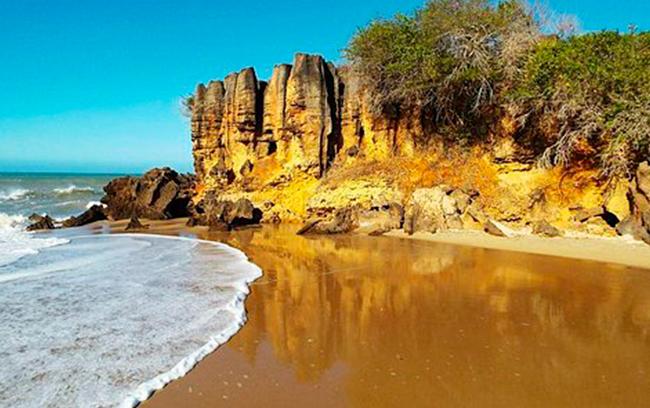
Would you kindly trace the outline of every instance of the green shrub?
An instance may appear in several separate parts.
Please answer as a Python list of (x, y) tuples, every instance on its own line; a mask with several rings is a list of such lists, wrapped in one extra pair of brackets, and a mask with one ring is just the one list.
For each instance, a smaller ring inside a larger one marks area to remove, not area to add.
[(182, 97), (180, 100), (180, 110), (182, 115), (186, 117), (191, 118), (193, 114), (195, 106), (196, 100), (195, 96), (193, 95), (189, 95)]
[(519, 70), (521, 55), (534, 44), (539, 35), (539, 30), (531, 15), (520, 2), (512, 0), (493, 6), (486, 0), (432, 0), (412, 16), (399, 15), (392, 19), (375, 21), (355, 35), (346, 51), (346, 56), (373, 94), (373, 107), (376, 112), (398, 107), (430, 109), (434, 123), (472, 131), (474, 125), (484, 121), (493, 108), (501, 85)]
[(541, 158), (542, 164), (569, 166), (576, 161), (586, 160), (599, 167), (607, 177), (627, 177), (640, 161), (648, 159), (650, 152), (650, 33), (638, 33), (620, 34), (616, 32), (600, 32), (571, 37), (567, 39), (549, 38), (539, 44), (528, 59), (521, 79), (508, 98), (516, 107), (525, 131), (532, 132), (543, 140), (545, 147)]
[[(580, 163), (600, 168), (607, 178), (628, 177), (639, 162), (650, 158), (650, 33), (632, 33), (603, 32), (572, 36), (563, 21), (549, 22), (519, 0), (502, 1), (496, 4), (486, 0), (431, 0), (411, 16), (398, 15), (392, 19), (375, 21), (354, 36), (345, 52), (347, 58), (371, 94), (371, 108), (377, 113), (395, 112), (403, 108), (411, 109), (434, 127), (435, 132), (460, 143), (469, 135), (482, 136), (507, 111), (520, 123), (518, 139), (527, 149), (538, 153), (540, 164), (570, 166)], [(548, 25), (555, 26), (556, 35), (548, 34)]]

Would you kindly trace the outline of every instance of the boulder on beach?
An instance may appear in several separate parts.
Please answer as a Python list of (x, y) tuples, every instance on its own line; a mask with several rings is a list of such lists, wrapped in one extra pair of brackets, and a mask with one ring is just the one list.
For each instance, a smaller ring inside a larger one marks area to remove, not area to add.
[(452, 230), (465, 228), (469, 213), (477, 210), (472, 205), (477, 195), (473, 192), (468, 192), (445, 185), (439, 185), (431, 188), (419, 188), (414, 191), (406, 208), (404, 224), (404, 230), (409, 234), (420, 231), (434, 233), (440, 231)]
[(191, 206), (192, 215), (187, 225), (191, 226), (202, 225), (209, 226), (211, 231), (229, 231), (234, 229), (259, 225), (263, 216), (262, 210), (258, 208), (248, 199), (241, 198), (236, 201), (221, 199), (216, 193), (211, 193), (207, 195), (196, 205)]
[(50, 216), (46, 215), (43, 216), (38, 214), (32, 214), (28, 219), (33, 223), (26, 228), (27, 231), (50, 230), (55, 229), (54, 220)]
[(301, 229), (297, 233), (298, 235), (315, 234), (337, 234), (350, 232), (358, 226), (358, 213), (354, 208), (347, 207), (335, 210), (331, 218), (319, 219), (311, 219), (307, 220)]
[(650, 244), (650, 162), (644, 162), (639, 165), (634, 179), (629, 188), (627, 195), (631, 210), (631, 215), (621, 223), (621, 227), (618, 229), (619, 233), (628, 233), (632, 235), (636, 238)]
[(532, 230), (533, 234), (542, 236), (547, 237), (557, 237), (562, 235), (562, 233), (559, 229), (555, 227), (545, 220), (541, 220), (533, 224)]
[(169, 168), (159, 168), (148, 171), (141, 177), (123, 177), (112, 180), (104, 189), (106, 194), (101, 200), (106, 206), (106, 213), (112, 220), (127, 219), (133, 216), (158, 220), (185, 217), (189, 215), (188, 207), (193, 193), (194, 178), (190, 175), (182, 175)]
[(147, 229), (150, 227), (147, 225), (143, 225), (137, 217), (131, 217), (131, 218), (125, 229), (126, 231), (139, 230)]
[(488, 220), (484, 225), (484, 232), (485, 232), (491, 235), (499, 237), (506, 237), (508, 236), (504, 229), (495, 222), (491, 220)]
[(104, 207), (100, 205), (93, 205), (86, 211), (79, 216), (75, 217), (71, 217), (63, 222), (63, 227), (67, 228), (83, 226), (94, 222), (106, 220), (107, 218)]

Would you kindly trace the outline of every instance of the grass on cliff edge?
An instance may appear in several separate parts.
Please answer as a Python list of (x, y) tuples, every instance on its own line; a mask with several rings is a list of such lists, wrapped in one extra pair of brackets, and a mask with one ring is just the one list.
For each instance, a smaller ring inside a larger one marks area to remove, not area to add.
[(356, 33), (344, 54), (371, 94), (371, 109), (376, 113), (388, 113), (403, 110), (419, 110), (425, 128), (453, 143), (466, 146), (468, 141), (482, 143), (493, 130), (501, 117), (511, 116), (517, 125), (515, 140), (546, 166), (584, 166), (599, 169), (605, 178), (629, 177), (638, 163), (650, 157), (650, 32), (631, 33), (605, 32), (575, 35), (562, 23), (545, 21), (537, 11), (518, 0), (501, 1), (495, 5), (486, 0), (430, 0), (412, 15), (400, 14), (391, 19), (374, 21)]

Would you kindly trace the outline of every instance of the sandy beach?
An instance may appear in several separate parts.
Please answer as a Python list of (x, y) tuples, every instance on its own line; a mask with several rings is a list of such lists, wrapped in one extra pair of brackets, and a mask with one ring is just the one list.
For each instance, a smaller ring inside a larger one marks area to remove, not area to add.
[(600, 262), (650, 269), (650, 246), (642, 242), (624, 237), (606, 237), (588, 236), (562, 237), (548, 238), (531, 235), (517, 235), (510, 237), (497, 237), (478, 231), (467, 230), (433, 233), (417, 232), (410, 236), (399, 229), (386, 234), (389, 236), (406, 239), (412, 239), (447, 244), (459, 245), (498, 250), (551, 256)]
[[(274, 406), (353, 406), (358, 407), (429, 406), (432, 400), (443, 406), (641, 406), (650, 396), (650, 302), (650, 276), (646, 270), (623, 264), (644, 265), (642, 247), (630, 246), (628, 260), (610, 250), (606, 259), (599, 255), (598, 262), (565, 258), (570, 240), (473, 238), (463, 246), (425, 240), (352, 235), (321, 237), (299, 237), (291, 226), (258, 228), (228, 233), (209, 233), (205, 228), (188, 228), (180, 221), (150, 223), (149, 233), (192, 235), (205, 239), (219, 240), (244, 251), (264, 272), (247, 299), (248, 323), (225, 345), (199, 363), (187, 376), (168, 385), (143, 405), (155, 407)], [(526, 244), (533, 251), (545, 251), (556, 256), (523, 253)], [(124, 225), (113, 223), (109, 229), (118, 233)], [(477, 244), (496, 246), (499, 241), (500, 249), (477, 248)], [(589, 240), (579, 242), (581, 247), (600, 244)]]
[[(402, 230), (394, 230), (385, 234), (386, 237), (455, 245), (549, 256), (626, 266), (646, 269), (650, 269), (650, 246), (640, 241), (635, 240), (630, 237), (605, 237), (584, 235), (549, 238), (528, 234), (519, 234), (509, 237), (498, 237), (484, 233), (480, 231), (462, 230), (433, 233), (417, 232), (411, 235), (407, 234)], [(187, 220), (182, 218), (177, 220), (157, 221), (145, 221), (151, 227), (145, 232), (161, 234), (195, 234), (206, 237), (206, 229), (201, 227), (190, 228), (185, 226)], [(122, 233), (129, 220), (123, 220), (109, 223), (99, 223), (91, 228), (98, 229), (102, 226)], [(288, 231), (295, 231), (299, 227), (290, 225), (284, 228)]]

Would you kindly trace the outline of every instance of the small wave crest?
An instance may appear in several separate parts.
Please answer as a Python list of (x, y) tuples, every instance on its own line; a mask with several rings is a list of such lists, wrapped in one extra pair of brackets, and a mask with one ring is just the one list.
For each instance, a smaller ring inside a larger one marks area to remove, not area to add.
[(22, 188), (15, 188), (4, 191), (0, 191), (0, 201), (17, 201), (27, 197), (32, 193), (30, 190)]
[(87, 203), (86, 208), (87, 209), (89, 209), (94, 206), (106, 207), (106, 205), (98, 201), (91, 201)]
[(0, 213), (0, 234), (4, 230), (13, 230), (22, 226), (23, 226), (27, 219), (23, 216), (17, 215), (9, 215), (4, 213)]
[(73, 184), (63, 188), (56, 188), (53, 190), (56, 194), (60, 195), (64, 195), (82, 193), (94, 193), (95, 191), (96, 190), (92, 187), (80, 187)]

